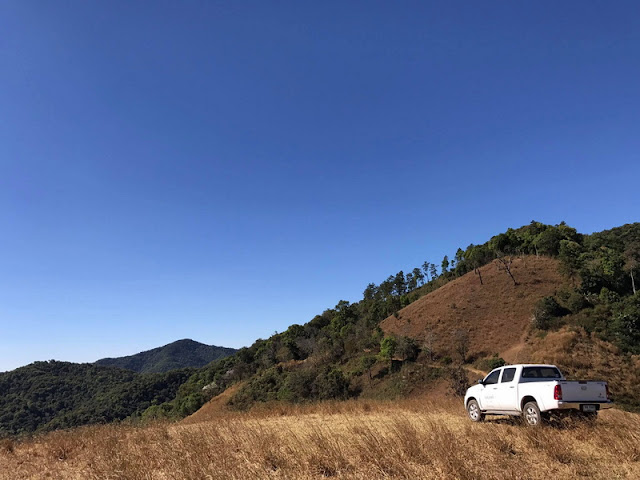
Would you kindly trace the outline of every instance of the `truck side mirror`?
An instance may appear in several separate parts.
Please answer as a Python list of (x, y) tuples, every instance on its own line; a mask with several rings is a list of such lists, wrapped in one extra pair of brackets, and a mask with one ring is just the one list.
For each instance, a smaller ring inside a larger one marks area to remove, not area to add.
[(483, 385), (484, 385), (483, 379), (479, 379), (477, 382), (478, 384)]

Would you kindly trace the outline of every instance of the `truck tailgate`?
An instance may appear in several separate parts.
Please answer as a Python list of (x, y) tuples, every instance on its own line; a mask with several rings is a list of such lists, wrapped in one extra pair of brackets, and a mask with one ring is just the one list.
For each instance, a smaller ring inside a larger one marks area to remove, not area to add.
[(606, 382), (592, 381), (558, 381), (562, 389), (562, 400), (566, 402), (602, 402), (607, 400)]

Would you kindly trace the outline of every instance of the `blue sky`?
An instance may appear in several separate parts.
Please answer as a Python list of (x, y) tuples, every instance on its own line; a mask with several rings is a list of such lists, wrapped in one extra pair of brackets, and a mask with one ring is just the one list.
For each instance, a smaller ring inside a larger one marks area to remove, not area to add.
[(162, 2), (6, 1), (0, 9), (0, 372), (38, 360), (93, 361), (102, 357), (130, 354), (184, 338), (237, 348), (311, 318), (342, 299), (357, 301), (366, 285), (444, 255), (530, 221), (566, 222), (586, 233), (640, 220), (640, 5), (636, 2)]

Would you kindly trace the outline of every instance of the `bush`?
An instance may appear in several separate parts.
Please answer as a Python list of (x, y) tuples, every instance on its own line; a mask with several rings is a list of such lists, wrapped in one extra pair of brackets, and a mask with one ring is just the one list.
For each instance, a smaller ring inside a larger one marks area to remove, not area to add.
[(554, 320), (555, 319), (565, 315), (570, 312), (559, 304), (553, 296), (547, 296), (539, 301), (534, 309), (533, 320), (535, 328), (546, 330), (550, 328)]
[(458, 367), (454, 367), (449, 370), (449, 385), (454, 395), (460, 397), (464, 397), (465, 394), (470, 385), (468, 381), (467, 375), (465, 369), (460, 366)]
[(313, 393), (314, 397), (321, 400), (334, 399), (346, 399), (349, 395), (349, 381), (346, 379), (341, 371), (335, 368), (328, 367), (318, 374), (313, 383)]
[(394, 337), (386, 337), (381, 340), (380, 346), (380, 351), (379, 355), (382, 361), (383, 360), (391, 361), (396, 352), (398, 343)]
[(614, 316), (613, 325), (614, 334), (616, 339), (616, 343), (624, 350), (636, 354), (640, 354), (640, 294), (636, 294), (621, 304), (621, 306)]
[(441, 361), (444, 365), (448, 365), (452, 364), (453, 361), (451, 357), (449, 356), (445, 356), (443, 357), (442, 357)]
[(405, 361), (415, 361), (420, 353), (420, 349), (417, 344), (415, 340), (409, 337), (402, 336), (398, 339), (396, 352)]
[(506, 363), (504, 359), (496, 355), (495, 356), (488, 358), (483, 359), (477, 362), (476, 366), (480, 369), (486, 371), (490, 371), (494, 369), (505, 365)]
[(619, 294), (611, 290), (606, 287), (603, 287), (600, 292), (598, 296), (599, 301), (604, 304), (611, 304), (616, 303), (621, 301), (621, 298)]
[(299, 369), (288, 374), (283, 384), (278, 393), (278, 399), (293, 402), (299, 402), (310, 397), (312, 393), (313, 384), (316, 374), (314, 371), (305, 369)]
[(577, 313), (587, 308), (591, 307), (591, 305), (584, 295), (575, 291), (570, 294), (566, 300), (565, 304), (569, 310), (573, 313)]

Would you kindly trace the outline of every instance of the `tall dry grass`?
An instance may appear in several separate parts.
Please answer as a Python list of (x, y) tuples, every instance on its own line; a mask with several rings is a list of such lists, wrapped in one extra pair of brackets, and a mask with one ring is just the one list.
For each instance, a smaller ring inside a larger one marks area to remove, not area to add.
[(474, 425), (466, 417), (458, 400), (435, 403), (416, 399), (392, 403), (354, 401), (303, 406), (272, 406), (245, 413), (222, 413), (200, 423), (158, 424), (141, 427), (107, 425), (47, 434), (19, 441), (4, 440), (0, 446), (0, 479), (43, 478), (76, 479), (162, 479), (336, 478), (363, 479), (381, 478), (538, 479), (559, 476), (563, 478), (640, 478), (640, 416), (619, 411), (604, 412), (595, 425), (576, 423), (562, 427), (528, 428), (513, 420), (497, 419)]

